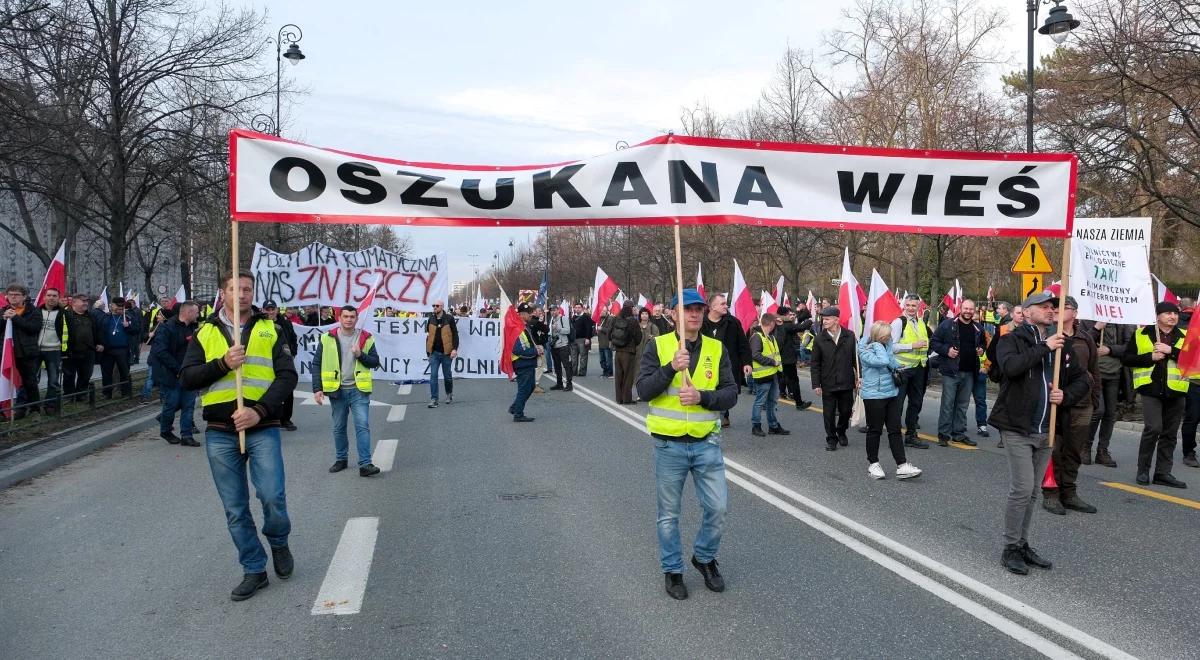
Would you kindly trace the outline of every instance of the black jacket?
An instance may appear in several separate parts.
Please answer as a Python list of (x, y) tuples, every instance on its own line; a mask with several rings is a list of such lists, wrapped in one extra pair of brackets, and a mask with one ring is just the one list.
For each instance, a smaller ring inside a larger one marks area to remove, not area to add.
[[(255, 409), (261, 418), (257, 428), (279, 425), (279, 418), (285, 398), (295, 390), (298, 380), (293, 358), (284, 341), (276, 341), (272, 351), (274, 379), (260, 400), (245, 398), (244, 405)], [(206, 362), (204, 350), (199, 341), (192, 341), (185, 355), (180, 374), (180, 382), (186, 390), (200, 390), (208, 387), (229, 373), (222, 356)], [(227, 402), (203, 407), (203, 419), (212, 427), (226, 431), (234, 430), (231, 417), (236, 408), (236, 402)], [(257, 321), (266, 317), (260, 313), (253, 313), (242, 329), (241, 345), (246, 346), (251, 330)], [(225, 325), (218, 318), (219, 310), (204, 322), (214, 324), (228, 343), (232, 342)]]
[(292, 323), (289, 319), (282, 315), (278, 315), (275, 322), (279, 333), (286, 343), (293, 357), (297, 354), (298, 346), (298, 338)]
[(584, 313), (571, 319), (572, 328), (575, 339), (582, 339), (589, 340), (595, 336), (595, 324), (590, 315), (585, 311)]
[(543, 346), (548, 342), (549, 326), (545, 321), (541, 320), (536, 317), (532, 317), (526, 325), (530, 331), (537, 346)]
[[(15, 358), (31, 358), (40, 356), (39, 338), (42, 328), (42, 314), (40, 309), (33, 305), (31, 300), (26, 300), (22, 314), (12, 317), (13, 331), (14, 353)], [(7, 305), (0, 310), (0, 315), (9, 309)]]
[(739, 386), (745, 386), (745, 378), (743, 368), (751, 363), (751, 359), (749, 341), (739, 321), (730, 314), (726, 314), (719, 321), (713, 322), (705, 315), (700, 333), (715, 338), (721, 341), (725, 348), (725, 352), (729, 356), (734, 379)]
[[(930, 338), (930, 351), (938, 354), (938, 373), (951, 376), (956, 375), (960, 372), (960, 358), (949, 358), (949, 348), (959, 348), (959, 335), (961, 322), (956, 318), (943, 320)], [(971, 323), (975, 332), (975, 348), (987, 348), (987, 336), (981, 324), (973, 319)], [(982, 355), (979, 359), (980, 366), (983, 360)]]
[(161, 387), (173, 388), (178, 385), (178, 375), (198, 324), (182, 324), (176, 316), (160, 324), (156, 329), (151, 343), (148, 364), (152, 371), (152, 377), (155, 384)]
[(68, 325), (68, 354), (94, 353), (96, 345), (100, 344), (95, 316), (90, 309), (79, 315), (69, 308), (59, 318)]
[(821, 388), (826, 392), (853, 390), (856, 384), (856, 347), (853, 333), (843, 328), (838, 338), (836, 346), (829, 332), (823, 329), (817, 332), (814, 339), (810, 362), (812, 388)]
[[(1037, 329), (1031, 325), (1024, 325), (999, 338), (996, 349), (996, 363), (992, 368), (1001, 370), (1000, 390), (988, 420), (989, 424), (1003, 431), (1030, 436), (1034, 431), (1033, 424), (1039, 408), (1048, 398), (1050, 380), (1046, 375), (1047, 360), (1052, 360), (1053, 353), (1039, 337)], [(1090, 395), (1090, 384), (1084, 368), (1073, 355), (1073, 338), (1067, 338), (1062, 351), (1063, 360), (1060, 370), (1060, 388), (1065, 395), (1060, 409), (1073, 407)], [(1050, 416), (1047, 408), (1045, 420)], [(1047, 432), (1043, 427), (1039, 432)]]
[(803, 331), (800, 324), (795, 322), (781, 322), (775, 329), (773, 334), (777, 342), (781, 355), (782, 365), (794, 364), (797, 362), (796, 342), (799, 333)]

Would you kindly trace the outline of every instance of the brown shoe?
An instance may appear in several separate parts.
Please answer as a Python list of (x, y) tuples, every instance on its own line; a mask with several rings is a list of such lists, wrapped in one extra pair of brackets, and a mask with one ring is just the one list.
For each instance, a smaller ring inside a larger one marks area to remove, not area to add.
[(1104, 466), (1114, 468), (1118, 467), (1118, 465), (1108, 452), (1100, 449), (1096, 454), (1095, 459), (1095, 463)]

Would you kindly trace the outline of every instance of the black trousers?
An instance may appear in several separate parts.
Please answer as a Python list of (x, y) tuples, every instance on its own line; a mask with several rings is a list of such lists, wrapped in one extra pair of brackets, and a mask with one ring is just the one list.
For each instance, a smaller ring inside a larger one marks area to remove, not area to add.
[(79, 395), (76, 400), (82, 397), (87, 392), (94, 368), (96, 355), (93, 351), (82, 353), (68, 353), (63, 355), (62, 370), (62, 385), (64, 398)]
[(291, 423), (294, 410), (294, 393), (289, 393), (285, 399), (280, 421), (284, 425)]
[(1198, 426), (1200, 426), (1200, 382), (1191, 382), (1187, 393), (1184, 416), (1181, 429), (1182, 445), (1182, 450), (1185, 455), (1196, 452), (1197, 443), (1196, 438)]
[(803, 399), (800, 391), (797, 368), (797, 364), (793, 362), (791, 363), (782, 363), (779, 377), (780, 385), (780, 397), (785, 397), (791, 399), (797, 403), (801, 403)]
[[(1087, 448), (1088, 434), (1093, 414), (1090, 402), (1086, 405), (1069, 408), (1060, 408), (1059, 413), (1059, 434), (1052, 451), (1053, 471), (1058, 490), (1063, 498), (1075, 497), (1077, 490), (1077, 479), (1083, 451)], [(1052, 493), (1054, 489), (1044, 489), (1044, 492)]]
[[(901, 381), (897, 398), (902, 411), (906, 436), (912, 438), (916, 437), (919, 426), (919, 418), (927, 385), (928, 367), (913, 367), (899, 370)], [(906, 400), (908, 409), (903, 410)]]
[(565, 371), (566, 384), (571, 386), (574, 374), (571, 358), (572, 344), (564, 346), (553, 348), (553, 356), (554, 368), (557, 384), (560, 387), (564, 385), (563, 379)]
[(17, 405), (26, 404), (26, 407), (18, 409), (17, 411), (34, 412), (39, 409), (40, 396), (38, 382), (38, 369), (40, 362), (40, 355), (33, 357), (15, 357), (15, 367), (19, 374), (22, 383), (17, 401)]
[(1138, 472), (1150, 472), (1152, 460), (1157, 454), (1153, 474), (1157, 476), (1170, 474), (1173, 466), (1173, 454), (1176, 443), (1176, 435), (1179, 430), (1186, 404), (1185, 397), (1174, 397), (1162, 398), (1142, 396), (1143, 408), (1144, 428), (1139, 445)]
[(889, 447), (894, 460), (898, 466), (906, 462), (906, 457), (902, 438), (900, 418), (901, 402), (899, 395), (885, 399), (864, 399), (865, 416), (867, 425), (866, 444), (867, 455), (869, 464), (875, 463), (879, 461), (878, 453), (882, 429), (886, 424)]
[(837, 443), (839, 439), (846, 436), (852, 411), (854, 396), (853, 390), (846, 390), (831, 392), (825, 390), (822, 395), (823, 416), (826, 433), (826, 442), (831, 445)]
[(127, 347), (116, 347), (118, 348), (107, 349), (99, 354), (103, 389), (103, 396), (111, 400), (115, 386), (120, 383), (121, 395), (128, 397), (132, 395), (132, 385), (130, 381), (129, 354)]
[[(1094, 409), (1087, 439), (1083, 450), (1090, 452), (1093, 441), (1097, 441), (1096, 446), (1097, 452), (1108, 452), (1109, 445), (1116, 420), (1120, 383), (1119, 377), (1101, 379), (1101, 395), (1100, 404)], [(1097, 429), (1100, 435), (1097, 440)]]

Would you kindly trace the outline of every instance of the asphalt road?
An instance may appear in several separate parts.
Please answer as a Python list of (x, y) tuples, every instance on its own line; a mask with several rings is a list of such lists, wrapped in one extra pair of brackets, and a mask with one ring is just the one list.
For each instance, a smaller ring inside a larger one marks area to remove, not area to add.
[[(782, 409), (780, 417), (792, 436), (753, 438), (749, 432), (749, 398), (743, 395), (723, 440), (730, 482), (729, 514), (720, 559), (729, 590), (714, 595), (690, 566), (685, 576), (692, 598), (678, 603), (664, 595), (657, 557), (651, 445), (638, 419), (645, 406), (615, 406), (611, 382), (594, 365), (574, 393), (536, 394), (526, 410), (537, 422), (513, 425), (505, 411), (515, 388), (503, 381), (457, 381), (456, 403), (429, 411), (425, 388), (378, 383), (371, 417), (374, 441), (397, 440), (393, 468), (373, 479), (359, 478), (353, 469), (330, 476), (329, 408), (298, 405), (299, 432), (283, 435), (296, 574), (237, 604), (227, 597), (241, 575), (202, 449), (179, 448), (148, 432), (0, 495), (0, 658), (651, 657), (978, 658), (1068, 657), (1198, 657), (1196, 554), (1198, 508), (1102, 484), (1132, 482), (1136, 436), (1118, 431), (1113, 452), (1121, 468), (1085, 466), (1079, 490), (1101, 513), (1055, 517), (1038, 509), (1032, 543), (1056, 568), (1022, 577), (1006, 574), (998, 562), (1007, 465), (991, 437), (976, 450), (935, 447), (909, 455), (925, 472), (917, 481), (868, 480), (862, 436), (852, 431), (848, 449), (825, 453), (819, 413)], [(682, 524), (685, 552), (698, 524), (698, 507), (689, 485)], [(1141, 490), (1196, 499), (1200, 473), (1179, 466), (1175, 475), (1195, 482), (1192, 491)], [(922, 427), (936, 427), (935, 405), (927, 404)]]

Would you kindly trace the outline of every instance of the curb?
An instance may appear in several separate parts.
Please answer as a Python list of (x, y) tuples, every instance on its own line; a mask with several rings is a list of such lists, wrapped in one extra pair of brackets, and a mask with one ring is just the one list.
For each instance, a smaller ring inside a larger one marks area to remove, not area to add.
[(18, 483), (44, 474), (52, 470), (67, 464), (82, 456), (122, 440), (131, 435), (151, 427), (156, 423), (153, 413), (142, 418), (133, 420), (99, 434), (60, 448), (29, 460), (16, 466), (0, 472), (0, 490), (6, 489)]

